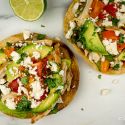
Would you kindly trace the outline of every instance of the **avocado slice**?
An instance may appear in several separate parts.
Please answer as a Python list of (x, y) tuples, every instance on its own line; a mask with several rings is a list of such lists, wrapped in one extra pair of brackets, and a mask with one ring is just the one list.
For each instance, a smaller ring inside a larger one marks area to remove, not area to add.
[(52, 108), (52, 107), (56, 102), (58, 99), (60, 95), (60, 92), (58, 91), (54, 93), (51, 93), (50, 91), (50, 93), (46, 99), (42, 101), (40, 105), (33, 109), (32, 108), (32, 112), (37, 113), (43, 112), (51, 108)]
[(95, 27), (92, 21), (88, 20), (87, 20), (84, 25), (85, 29), (86, 29), (84, 33), (83, 32), (83, 36), (85, 39), (85, 44), (87, 49), (91, 51), (99, 53), (103, 55), (108, 55), (108, 54), (103, 45), (101, 41), (97, 32), (95, 32)]
[(7, 77), (7, 81), (10, 82), (17, 78), (19, 75), (20, 74), (16, 73), (18, 69), (19, 65), (19, 64), (12, 62), (11, 63), (7, 65), (7, 69), (5, 73), (6, 73)]
[(43, 58), (47, 56), (53, 49), (53, 47), (46, 46), (42, 45), (41, 46), (37, 46), (37, 44), (30, 44), (26, 46), (21, 48), (21, 49), (18, 50), (18, 53), (22, 54), (20, 53), (29, 53), (27, 54), (32, 55), (34, 51), (36, 51), (40, 52), (41, 56), (41, 58)]
[(6, 62), (7, 58), (6, 54), (1, 50), (0, 51), (0, 65)]
[(7, 107), (6, 106), (6, 105), (1, 102), (3, 101), (0, 101), (0, 111), (10, 116), (12, 116), (20, 118), (29, 118), (33, 115), (31, 111), (22, 111), (20, 112), (16, 110), (12, 110)]
[(118, 60), (121, 61), (125, 61), (125, 51), (124, 49), (118, 57)]

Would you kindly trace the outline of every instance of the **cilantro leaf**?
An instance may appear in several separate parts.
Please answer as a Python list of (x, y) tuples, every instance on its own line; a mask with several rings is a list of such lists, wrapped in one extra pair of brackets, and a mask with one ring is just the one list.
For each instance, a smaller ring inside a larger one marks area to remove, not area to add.
[(118, 70), (120, 67), (119, 63), (118, 65), (117, 63), (113, 68), (114, 70)]
[(55, 114), (59, 111), (57, 105), (51, 110), (50, 114)]
[(120, 34), (119, 44), (120, 43), (124, 43), (125, 39), (124, 35), (122, 34)]
[(13, 46), (12, 45), (12, 43), (8, 42), (6, 42), (6, 46), (9, 47)]
[(22, 98), (17, 105), (16, 109), (19, 111), (28, 111), (32, 108), (29, 107), (31, 107), (31, 103), (27, 98), (26, 96), (22, 96)]
[(20, 58), (17, 63), (18, 64), (22, 63), (20, 62), (23, 61), (26, 56), (27, 58), (27, 54), (25, 53), (21, 53)]
[(109, 0), (109, 4), (110, 3), (114, 2), (114, 0)]
[(98, 75), (98, 79), (101, 79), (102, 77), (102, 75)]
[(112, 19), (112, 24), (115, 26), (117, 26), (119, 21), (119, 19), (115, 18)]
[(45, 39), (46, 35), (44, 34), (38, 34), (37, 37), (38, 40), (41, 40)]
[(23, 76), (25, 77), (21, 78), (21, 82), (25, 85), (27, 85), (29, 80), (27, 76)]

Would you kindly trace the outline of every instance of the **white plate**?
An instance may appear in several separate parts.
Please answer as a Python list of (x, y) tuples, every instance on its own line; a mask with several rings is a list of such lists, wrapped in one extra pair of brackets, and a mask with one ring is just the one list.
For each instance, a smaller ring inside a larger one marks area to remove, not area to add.
[[(38, 121), (35, 125), (124, 125), (125, 123), (125, 75), (114, 76), (102, 75), (102, 79), (98, 79), (98, 75), (100, 74), (89, 67), (77, 53), (71, 48), (76, 55), (79, 63), (80, 71), (80, 84), (79, 89), (72, 103), (66, 108), (55, 115), (52, 115), (42, 119)], [(63, 34), (63, 19), (66, 9), (71, 1), (72, 0), (48, 0), (48, 8), (44, 15), (38, 21), (32, 22), (27, 22), (22, 20), (17, 17), (14, 16), (12, 10), (9, 5), (9, 0), (1, 0), (0, 7), (0, 39), (2, 39), (10, 35), (23, 31), (24, 29), (28, 29), (35, 32), (39, 32), (48, 34), (50, 36), (54, 37), (58, 36), (62, 38), (65, 41)], [(9, 117), (5, 115), (1, 114), (0, 117), (0, 125), (28, 125), (30, 124), (30, 120), (22, 120), (14, 118)], [(107, 89), (111, 90), (109, 94), (104, 96), (100, 95), (100, 93), (101, 89)], [(41, 24), (46, 26), (44, 28), (41, 27)]]

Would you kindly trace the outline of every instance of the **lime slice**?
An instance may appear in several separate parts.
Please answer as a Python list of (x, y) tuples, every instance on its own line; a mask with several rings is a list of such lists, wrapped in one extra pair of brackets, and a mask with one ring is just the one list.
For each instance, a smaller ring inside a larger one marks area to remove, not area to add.
[(47, 5), (47, 1), (45, 0), (10, 0), (10, 4), (13, 10), (16, 15), (24, 20), (31, 21), (33, 21), (39, 19), (42, 14), (43, 14), (45, 10)]

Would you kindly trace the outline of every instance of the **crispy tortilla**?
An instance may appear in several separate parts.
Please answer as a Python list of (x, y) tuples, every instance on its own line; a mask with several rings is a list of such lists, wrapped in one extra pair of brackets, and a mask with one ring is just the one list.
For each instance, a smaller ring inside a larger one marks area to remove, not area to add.
[[(67, 32), (68, 32), (69, 28), (69, 22), (71, 21), (75, 21), (79, 27), (81, 25), (85, 22), (84, 21), (83, 19), (85, 19), (89, 17), (88, 10), (89, 12), (89, 9), (91, 6), (93, 0), (86, 0), (88, 1), (84, 4), (86, 4), (82, 13), (76, 18), (73, 13), (72, 10), (73, 7), (75, 3), (79, 1), (80, 0), (73, 0), (68, 9), (67, 10), (64, 20), (64, 32), (65, 36)], [(99, 71), (99, 69), (95, 63), (91, 62), (88, 58), (88, 57), (85, 56), (84, 50), (80, 48), (70, 39), (66, 41), (68, 42), (68, 43), (74, 47), (72, 48), (76, 48), (75, 49), (82, 57), (87, 63), (97, 71)], [(111, 74), (111, 75), (115, 74), (113, 75), (117, 74), (121, 74), (125, 73), (125, 66), (122, 67), (122, 68), (117, 71), (118, 70), (114, 70), (110, 68), (106, 73), (103, 74)]]
[[(73, 76), (73, 79), (72, 79), (70, 91), (65, 91), (63, 95), (62, 94), (62, 99), (63, 103), (57, 104), (58, 111), (59, 110), (60, 110), (66, 107), (73, 99), (77, 91), (79, 84), (79, 70), (76, 58), (75, 57), (69, 48), (64, 44), (59, 41), (55, 40), (56, 39), (51, 39), (47, 37), (43, 40), (39, 40), (34, 42), (42, 43), (41, 42), (46, 44), (44, 45), (47, 45), (52, 44), (52, 45), (56, 43), (60, 43), (60, 47), (66, 51), (66, 56), (70, 56), (72, 64), (71, 63), (71, 68)], [(17, 34), (9, 37), (5, 39), (0, 42), (0, 48), (4, 48), (4, 47), (6, 44), (6, 42), (14, 43), (20, 41), (24, 41), (23, 34), (21, 33), (19, 34)], [(34, 114), (30, 112), (29, 111), (26, 115), (25, 113), (25, 118), (33, 118), (32, 119), (32, 123), (33, 123), (37, 120), (46, 115), (48, 115), (49, 111), (49, 110), (43, 113), (35, 114)], [(34, 40), (35, 40), (35, 39), (37, 35), (37, 33), (34, 33), (32, 36)], [(30, 39), (26, 41), (28, 42), (33, 42), (30, 40)], [(3, 109), (0, 109), (3, 113), (5, 113)], [(16, 116), (11, 113), (11, 116), (17, 117)], [(24, 118), (21, 114), (20, 116), (22, 116), (22, 117), (19, 118)]]

